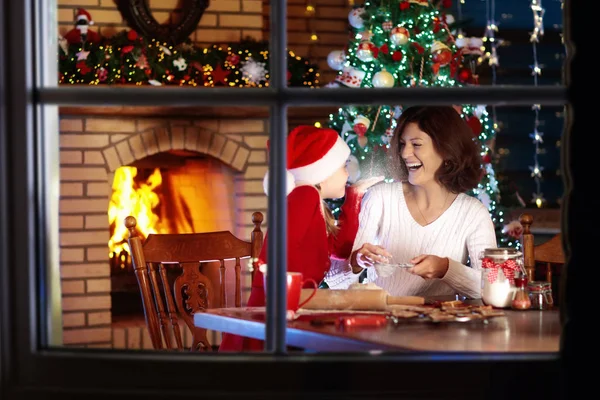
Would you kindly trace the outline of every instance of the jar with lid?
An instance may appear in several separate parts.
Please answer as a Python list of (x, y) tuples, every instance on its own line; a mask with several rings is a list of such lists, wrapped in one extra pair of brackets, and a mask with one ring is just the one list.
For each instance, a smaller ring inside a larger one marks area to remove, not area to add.
[(531, 309), (540, 310), (546, 310), (552, 308), (554, 303), (553, 300), (552, 291), (550, 282), (538, 281), (533, 281), (528, 283), (529, 294), (531, 302)]
[(513, 300), (516, 288), (514, 277), (516, 272), (519, 276), (525, 274), (523, 256), (521, 252), (513, 248), (489, 248), (480, 253), (480, 258), (482, 269), (482, 300), (486, 305), (490, 305), (497, 308), (510, 308)]

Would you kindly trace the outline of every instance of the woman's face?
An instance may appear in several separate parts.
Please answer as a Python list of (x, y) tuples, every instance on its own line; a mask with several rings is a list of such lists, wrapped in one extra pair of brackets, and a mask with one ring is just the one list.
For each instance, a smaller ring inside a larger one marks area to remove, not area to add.
[(434, 177), (436, 172), (443, 162), (442, 158), (435, 148), (431, 138), (428, 134), (420, 130), (416, 123), (408, 123), (400, 137), (400, 155), (406, 165), (408, 172), (408, 180), (411, 184), (421, 186), (436, 182)]
[(320, 185), (321, 191), (321, 196), (325, 199), (335, 199), (343, 197), (345, 194), (345, 188), (348, 178), (348, 172), (346, 168), (346, 164), (344, 164), (329, 177), (323, 181)]

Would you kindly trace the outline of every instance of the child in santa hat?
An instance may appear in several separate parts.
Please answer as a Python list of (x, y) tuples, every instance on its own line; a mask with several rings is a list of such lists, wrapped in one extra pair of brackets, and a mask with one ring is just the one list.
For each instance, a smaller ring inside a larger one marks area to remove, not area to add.
[[(369, 178), (347, 188), (348, 173), (345, 165), (352, 151), (335, 130), (306, 125), (298, 127), (291, 131), (287, 140), (287, 224), (288, 228), (287, 267), (288, 271), (302, 273), (304, 279), (312, 279), (317, 282), (322, 282), (331, 264), (331, 258), (346, 259), (350, 256), (354, 239), (358, 228), (358, 216), (360, 209), (360, 201), (367, 188), (384, 179), (381, 177)], [(262, 351), (264, 347), (263, 341), (225, 333), (219, 351)], [(254, 275), (251, 292), (247, 306), (252, 307), (265, 306), (265, 295), (262, 272), (257, 270)], [(346, 196), (337, 224), (324, 199), (340, 198)], [(259, 258), (258, 264), (267, 264), (268, 236), (267, 232)], [(264, 180), (264, 188), (267, 193), (268, 172)]]

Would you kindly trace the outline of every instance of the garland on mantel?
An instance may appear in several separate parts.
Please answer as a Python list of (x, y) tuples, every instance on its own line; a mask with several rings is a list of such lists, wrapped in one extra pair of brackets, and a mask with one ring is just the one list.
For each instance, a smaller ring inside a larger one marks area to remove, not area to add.
[[(139, 36), (134, 30), (125, 30), (110, 38), (106, 38), (98, 43), (91, 42), (70, 44), (63, 37), (59, 38), (59, 84), (115, 84), (200, 86), (211, 87), (219, 86), (236, 87), (267, 87), (269, 78), (269, 49), (268, 42), (249, 39), (227, 46), (213, 45), (209, 48), (203, 48), (193, 45), (189, 40), (175, 47)], [(289, 86), (317, 87), (319, 83), (318, 67), (288, 50), (288, 66), (287, 77)]]

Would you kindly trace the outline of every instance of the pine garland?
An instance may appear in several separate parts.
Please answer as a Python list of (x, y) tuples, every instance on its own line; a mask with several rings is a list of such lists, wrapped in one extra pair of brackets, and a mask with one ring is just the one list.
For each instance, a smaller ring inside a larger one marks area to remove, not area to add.
[[(175, 47), (142, 37), (132, 30), (125, 30), (110, 38), (104, 38), (100, 43), (68, 44), (64, 39), (59, 42), (59, 84), (115, 84), (200, 86), (209, 87), (221, 86), (234, 87), (268, 87), (269, 50), (268, 42), (246, 39), (241, 42), (226, 46), (214, 45), (208, 48), (202, 48), (192, 44), (189, 40)], [(318, 67), (288, 50), (288, 86), (318, 87), (319, 82)]]

